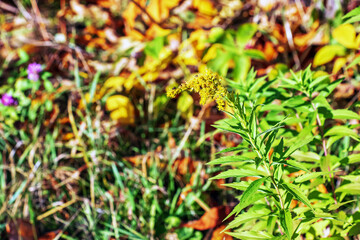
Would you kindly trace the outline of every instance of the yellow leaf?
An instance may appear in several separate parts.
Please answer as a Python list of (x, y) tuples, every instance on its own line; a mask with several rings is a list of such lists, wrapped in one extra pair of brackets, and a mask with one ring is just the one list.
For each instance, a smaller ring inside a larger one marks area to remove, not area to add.
[(314, 72), (312, 76), (313, 78), (314, 79), (315, 79), (322, 76), (326, 76), (329, 74), (327, 72), (320, 70), (315, 72)]
[(111, 119), (116, 120), (120, 123), (123, 124), (133, 124), (135, 121), (135, 112), (134, 107), (129, 98), (126, 97), (121, 95), (114, 95), (107, 98), (106, 103), (106, 110), (111, 111), (110, 115)]
[(131, 90), (134, 84), (134, 79), (130, 77), (129, 78), (125, 78), (120, 76), (115, 76), (117, 77), (111, 77), (105, 81), (103, 88), (111, 88), (115, 89), (121, 92), (124, 86), (127, 91)]
[(213, 44), (208, 50), (203, 58), (203, 62), (205, 62), (205, 63), (215, 58), (217, 54), (217, 50), (219, 46), (219, 44)]
[(146, 37), (149, 39), (153, 39), (155, 37), (165, 36), (171, 33), (171, 31), (170, 29), (166, 29), (162, 28), (156, 24), (152, 24), (148, 30), (146, 32)]
[(313, 63), (314, 67), (322, 65), (329, 62), (333, 60), (335, 56), (341, 56), (345, 55), (345, 50), (342, 46), (336, 45), (328, 45), (330, 46), (325, 46), (320, 49), (315, 55)]
[(158, 22), (160, 22), (165, 19), (167, 19), (170, 15), (170, 10), (175, 7), (179, 5), (180, 0), (174, 0), (170, 1), (162, 0), (152, 0), (148, 2), (150, 3), (149, 4), (146, 9), (151, 16)]
[(342, 68), (344, 67), (347, 61), (346, 58), (337, 58), (335, 61), (333, 68), (332, 73), (335, 74)]
[(355, 49), (359, 47), (358, 46), (356, 43), (356, 32), (354, 26), (350, 24), (343, 24), (333, 30), (332, 35), (334, 39), (341, 44), (346, 47), (351, 49)]
[(198, 9), (200, 13), (206, 15), (210, 16), (214, 16), (217, 15), (217, 11), (213, 4), (210, 0), (194, 0), (193, 3), (193, 7)]
[(177, 109), (181, 112), (181, 116), (186, 119), (190, 119), (193, 115), (193, 100), (192, 96), (188, 93), (187, 92), (183, 92), (179, 98), (177, 104)]

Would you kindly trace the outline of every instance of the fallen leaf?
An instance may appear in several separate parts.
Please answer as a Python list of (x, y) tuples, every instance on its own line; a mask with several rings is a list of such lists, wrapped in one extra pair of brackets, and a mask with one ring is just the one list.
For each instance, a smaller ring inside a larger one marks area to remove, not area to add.
[(306, 172), (302, 170), (298, 170), (300, 171), (290, 173), (288, 176), (292, 178), (293, 177), (297, 177), (306, 173)]
[(21, 219), (17, 219), (15, 220), (11, 220), (8, 224), (7, 222), (6, 229), (7, 235), (9, 240), (16, 240), (20, 239), (25, 240), (34, 240), (36, 236), (36, 233), (35, 228), (29, 221)]
[(134, 107), (129, 98), (125, 96), (121, 95), (114, 95), (107, 98), (106, 103), (106, 110), (111, 111), (110, 115), (111, 119), (116, 120), (120, 123), (123, 124), (133, 124), (135, 121), (135, 112)]
[(191, 221), (187, 223), (183, 224), (183, 227), (187, 227), (202, 231), (214, 228), (222, 223), (223, 219), (229, 214), (231, 210), (229, 206), (217, 206), (219, 207), (214, 207), (212, 208), (208, 211), (204, 213), (204, 214), (199, 220)]
[(335, 74), (339, 71), (344, 67), (345, 67), (346, 62), (347, 62), (346, 58), (337, 58), (334, 63), (334, 64), (333, 68), (332, 73)]
[(214, 6), (213, 2), (209, 0), (194, 0), (193, 3), (193, 7), (197, 9), (198, 9), (199, 13), (210, 16), (214, 16), (217, 15), (217, 11), (215, 7)]
[(322, 65), (327, 63), (331, 61), (337, 56), (341, 56), (345, 55), (345, 48), (339, 45), (329, 45), (323, 47), (315, 54), (313, 62), (314, 67)]
[(354, 26), (350, 24), (343, 24), (333, 30), (332, 35), (335, 39), (338, 42), (344, 46), (351, 49), (357, 49), (358, 47), (358, 45), (356, 43), (356, 32)]
[(221, 225), (220, 227), (216, 228), (213, 232), (211, 239), (212, 240), (231, 240), (233, 239), (232, 236), (228, 235), (224, 232), (222, 232), (226, 227), (226, 225)]

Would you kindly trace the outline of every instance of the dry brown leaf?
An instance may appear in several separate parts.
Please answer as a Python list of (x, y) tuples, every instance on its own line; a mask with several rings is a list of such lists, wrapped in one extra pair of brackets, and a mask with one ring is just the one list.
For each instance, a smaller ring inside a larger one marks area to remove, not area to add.
[(188, 222), (188, 223), (183, 224), (183, 227), (187, 227), (202, 231), (214, 228), (222, 223), (223, 219), (229, 214), (231, 210), (229, 206), (217, 206), (219, 207), (214, 207), (209, 210), (209, 211), (205, 212), (203, 216), (198, 220)]
[(6, 229), (7, 235), (9, 240), (16, 240), (20, 239), (25, 240), (34, 240), (36, 235), (35, 228), (29, 221), (21, 219), (15, 219), (17, 220), (12, 220), (6, 225)]

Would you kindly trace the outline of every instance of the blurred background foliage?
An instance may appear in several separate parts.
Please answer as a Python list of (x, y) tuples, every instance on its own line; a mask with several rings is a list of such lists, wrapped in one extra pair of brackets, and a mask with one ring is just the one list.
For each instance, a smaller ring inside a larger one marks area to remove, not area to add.
[[(251, 67), (255, 68), (257, 77), (268, 76), (269, 82), (283, 74), (304, 69), (310, 64), (317, 77), (328, 72), (331, 80), (344, 78), (331, 96), (333, 108), (345, 108), (359, 101), (358, 52), (360, 41), (357, 15), (347, 17), (344, 25), (341, 17), (359, 5), (360, 1), (252, 0), (175, 0), (171, 1), (143, 0), (63, 0), (57, 1), (16, 0), (0, 2), (0, 94), (3, 100), (0, 109), (0, 239), (160, 239), (233, 239), (221, 231), (226, 227), (222, 221), (238, 201), (235, 196), (240, 192), (226, 187), (223, 179), (207, 181), (220, 171), (220, 167), (205, 165), (218, 150), (239, 145), (240, 136), (215, 130), (212, 126), (214, 122), (225, 117), (212, 102), (200, 107), (198, 95), (184, 93), (175, 100), (166, 98), (165, 89), (176, 86), (194, 73), (212, 69), (236, 85), (247, 83)], [(41, 64), (37, 82), (29, 78), (30, 63)], [(313, 239), (323, 236), (327, 225), (319, 223), (319, 230), (313, 230)], [(15, 101), (5, 105), (5, 96), (11, 96)], [(356, 118), (352, 124), (360, 124)]]

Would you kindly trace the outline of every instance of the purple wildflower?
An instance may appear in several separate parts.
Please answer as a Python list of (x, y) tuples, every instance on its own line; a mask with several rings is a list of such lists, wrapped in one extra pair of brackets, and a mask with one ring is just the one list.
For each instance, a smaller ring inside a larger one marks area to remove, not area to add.
[(16, 101), (10, 94), (6, 93), (2, 95), (1, 100), (0, 100), (3, 105), (6, 106), (16, 105), (17, 103)]
[(30, 64), (29, 63), (27, 70), (28, 75), (28, 79), (34, 81), (38, 81), (39, 79), (39, 74), (42, 70), (42, 69), (41, 65), (35, 62)]

